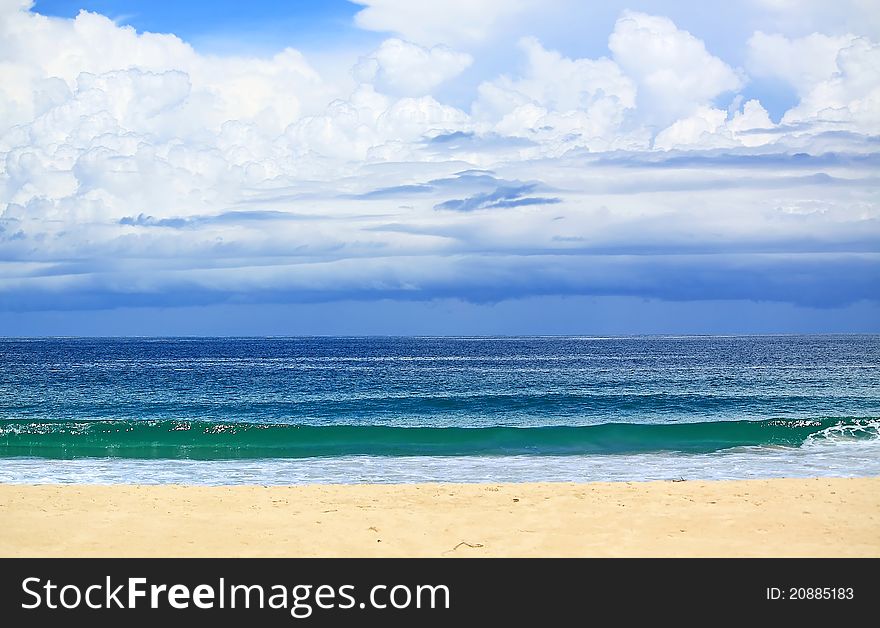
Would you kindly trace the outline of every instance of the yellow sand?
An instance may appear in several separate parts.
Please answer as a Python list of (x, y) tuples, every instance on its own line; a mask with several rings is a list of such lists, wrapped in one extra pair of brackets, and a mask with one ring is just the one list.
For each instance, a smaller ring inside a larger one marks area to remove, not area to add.
[(447, 484), (265, 487), (119, 486), (30, 486), (0, 485), (0, 556), (496, 556), (880, 556), (880, 478), (862, 479), (780, 479), (774, 480), (564, 484), (555, 483), (482, 485)]

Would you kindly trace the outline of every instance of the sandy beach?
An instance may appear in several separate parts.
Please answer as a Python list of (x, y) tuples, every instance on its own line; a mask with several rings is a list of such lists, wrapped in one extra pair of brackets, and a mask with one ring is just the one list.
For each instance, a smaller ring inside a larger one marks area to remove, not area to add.
[(5, 557), (70, 556), (148, 557), (155, 556), (329, 557), (336, 556), (454, 557), (549, 556), (743, 556), (880, 556), (880, 478), (563, 484), (482, 484), (247, 486), (213, 487), (178, 486), (0, 485), (0, 555)]

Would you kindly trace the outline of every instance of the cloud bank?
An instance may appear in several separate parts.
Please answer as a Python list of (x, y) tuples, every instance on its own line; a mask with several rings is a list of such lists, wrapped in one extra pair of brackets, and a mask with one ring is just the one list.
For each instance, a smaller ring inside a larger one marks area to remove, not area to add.
[[(377, 48), (352, 52), (340, 72), (321, 73), (306, 54), (291, 48), (263, 57), (204, 54), (172, 34), (141, 33), (92, 12), (67, 19), (39, 16), (22, 0), (1, 0), (0, 5), (0, 308), (11, 311), (245, 303), (458, 299), (480, 303), (549, 295), (597, 295), (677, 301), (739, 299), (832, 308), (879, 297), (880, 214), (877, 197), (880, 123), (880, 48), (871, 31), (793, 34), (775, 3), (766, 27), (742, 42), (742, 63), (725, 61), (704, 41), (665, 16), (623, 10), (612, 26), (602, 56), (577, 57), (520, 30), (541, 7), (530, 2), (401, 3), (394, 0), (365, 0), (356, 24), (389, 35)], [(774, 120), (750, 85), (759, 80), (788, 86), (796, 96), (795, 104)], [(485, 46), (501, 33), (515, 33), (504, 70), (485, 69)]]

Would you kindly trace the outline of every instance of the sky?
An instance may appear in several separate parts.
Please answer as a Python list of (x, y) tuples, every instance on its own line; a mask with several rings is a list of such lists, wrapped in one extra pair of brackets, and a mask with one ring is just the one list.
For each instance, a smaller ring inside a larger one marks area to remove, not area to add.
[(87, 0), (0, 0), (0, 335), (596, 334), (880, 332), (880, 1), (752, 0), (724, 4), (692, 1), (426, 0), (191, 2)]

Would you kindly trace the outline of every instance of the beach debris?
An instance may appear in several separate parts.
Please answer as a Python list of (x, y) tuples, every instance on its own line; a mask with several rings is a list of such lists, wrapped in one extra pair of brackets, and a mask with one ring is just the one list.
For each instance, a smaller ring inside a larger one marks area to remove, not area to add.
[(443, 553), (445, 554), (450, 553), (456, 551), (459, 547), (464, 546), (471, 548), (481, 548), (485, 546), (481, 543), (470, 543), (466, 541), (462, 541), (450, 549)]

